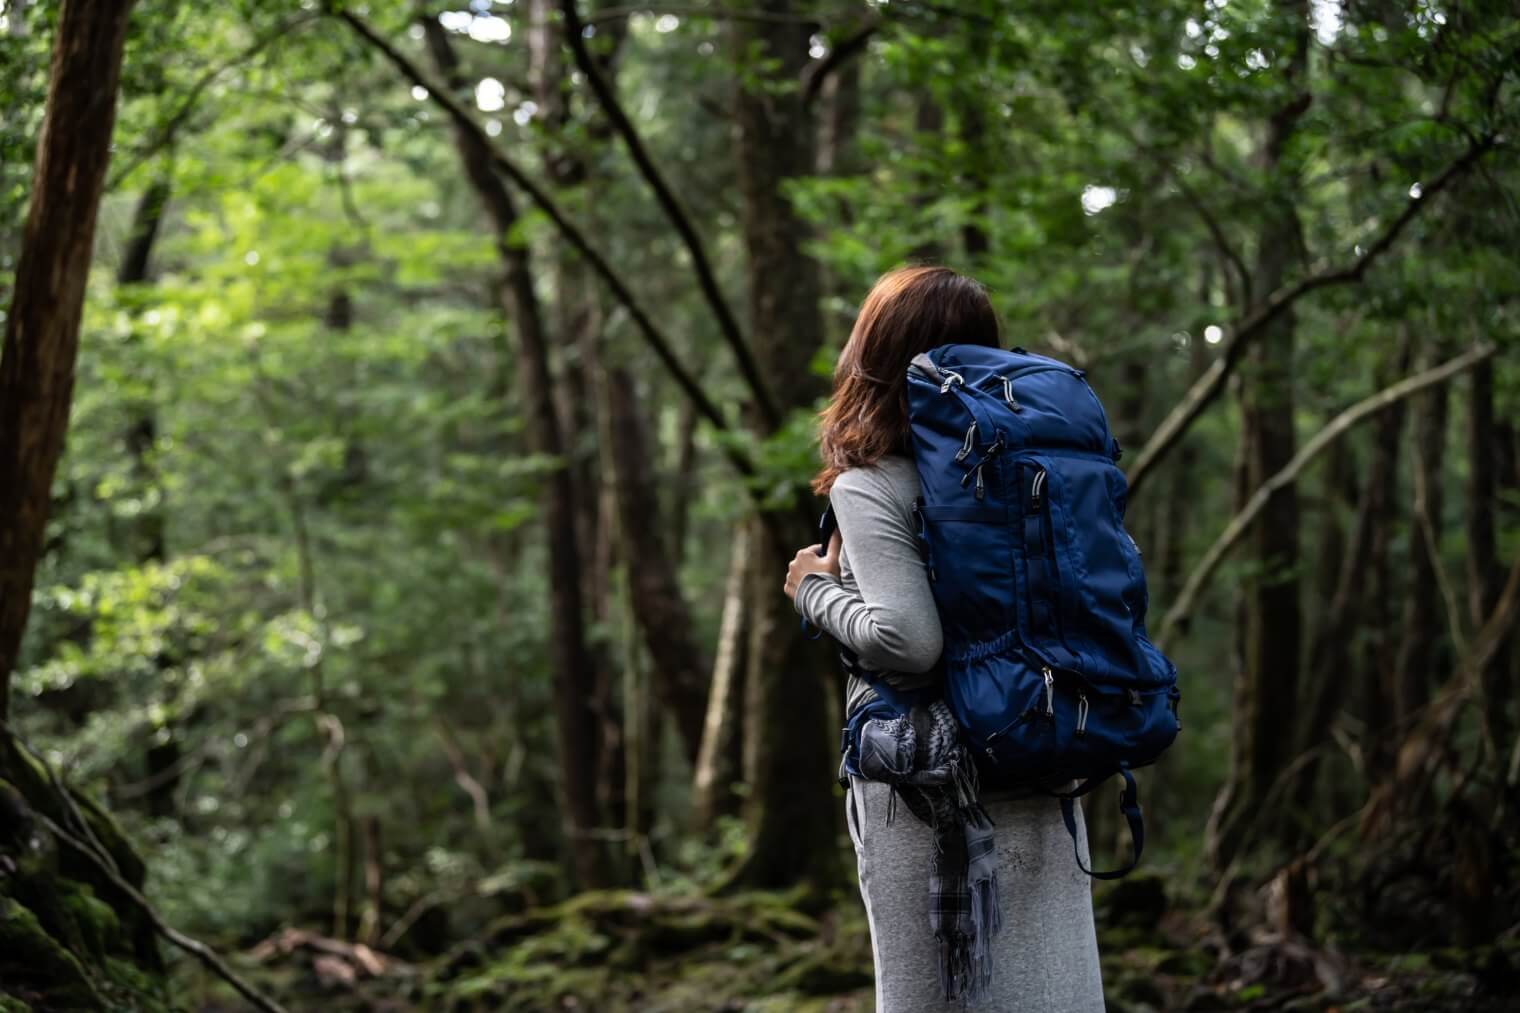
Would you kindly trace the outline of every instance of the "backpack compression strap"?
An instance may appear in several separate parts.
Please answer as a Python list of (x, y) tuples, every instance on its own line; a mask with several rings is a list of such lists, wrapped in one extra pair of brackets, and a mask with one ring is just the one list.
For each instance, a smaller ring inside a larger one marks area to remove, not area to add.
[(1095, 872), (1082, 863), (1078, 845), (1075, 818), (1075, 799), (1092, 791), (1107, 778), (1097, 778), (1086, 781), (1071, 792), (1060, 795), (1060, 802), (1066, 827), (1073, 840), (1075, 856), (1079, 868), (1093, 878), (1104, 880), (1118, 879), (1133, 870), (1140, 860), (1144, 844), (1144, 827), (1138, 797), (1138, 789), (1132, 774), (1126, 765), (1121, 765), (1117, 772), (1125, 780), (1125, 787), (1120, 798), (1120, 810), (1124, 815), (1130, 831), (1133, 847), (1133, 854), (1130, 862), (1118, 870)]

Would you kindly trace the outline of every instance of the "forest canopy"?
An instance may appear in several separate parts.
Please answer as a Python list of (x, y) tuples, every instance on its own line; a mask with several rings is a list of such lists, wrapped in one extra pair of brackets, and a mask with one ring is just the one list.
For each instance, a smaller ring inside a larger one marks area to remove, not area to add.
[[(0, 0), (0, 702), (0, 1009), (331, 1008), (397, 999), (419, 1009), (871, 1009), (871, 961), (836, 775), (844, 684), (827, 639), (808, 640), (780, 586), (792, 554), (816, 540), (817, 419), (862, 298), (880, 273), (906, 263), (944, 263), (986, 284), (1005, 340), (1080, 367), (1105, 405), (1128, 481), (1127, 526), (1145, 559), (1150, 634), (1179, 665), (1185, 733), (1143, 779), (1149, 840), (1140, 874), (1095, 894), (1109, 1006), (1131, 1010), (1416, 1001), (1424, 1008), (1501, 1009), (1520, 972), (1520, 442), (1518, 18), (1511, 3), (1220, 0), (1089, 3), (992, 0), (477, 0), (437, 3), (324, 0)], [(1108, 788), (1085, 801), (1094, 861), (1113, 865), (1129, 848)]]

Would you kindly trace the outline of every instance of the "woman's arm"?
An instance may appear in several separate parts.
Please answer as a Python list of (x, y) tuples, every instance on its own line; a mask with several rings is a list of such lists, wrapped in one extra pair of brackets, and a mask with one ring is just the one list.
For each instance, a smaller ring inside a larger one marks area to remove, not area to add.
[(793, 602), (797, 612), (853, 650), (865, 664), (877, 669), (918, 674), (932, 669), (942, 650), (942, 630), (918, 545), (909, 505), (904, 504), (889, 475), (878, 467), (847, 470), (835, 482), (830, 497), (859, 595), (848, 590), (831, 574), (814, 570), (801, 577)]

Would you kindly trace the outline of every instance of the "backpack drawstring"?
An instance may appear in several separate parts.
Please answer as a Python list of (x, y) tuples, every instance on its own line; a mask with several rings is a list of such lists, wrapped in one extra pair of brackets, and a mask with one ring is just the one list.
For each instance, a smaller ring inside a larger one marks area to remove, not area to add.
[[(985, 491), (984, 468), (989, 462), (1004, 447), (1002, 434), (1000, 431), (991, 445), (989, 445), (976, 465), (962, 477), (961, 482), (962, 489), (974, 476), (975, 480), (975, 497), (978, 501), (984, 498)], [(968, 444), (971, 433), (975, 431), (975, 422), (968, 432)]]

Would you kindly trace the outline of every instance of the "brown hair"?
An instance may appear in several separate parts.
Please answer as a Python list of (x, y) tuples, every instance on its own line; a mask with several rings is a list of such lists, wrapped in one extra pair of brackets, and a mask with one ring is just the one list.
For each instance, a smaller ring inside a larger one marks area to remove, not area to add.
[(907, 266), (881, 275), (869, 292), (835, 366), (831, 401), (819, 414), (820, 455), (824, 465), (811, 482), (813, 492), (826, 496), (840, 472), (852, 467), (870, 466), (892, 451), (910, 453), (905, 371), (913, 357), (938, 345), (953, 342), (999, 347), (1000, 326), (984, 285), (942, 266)]

